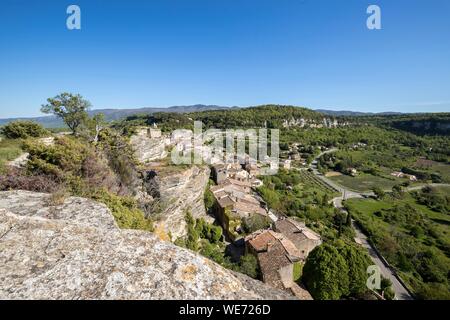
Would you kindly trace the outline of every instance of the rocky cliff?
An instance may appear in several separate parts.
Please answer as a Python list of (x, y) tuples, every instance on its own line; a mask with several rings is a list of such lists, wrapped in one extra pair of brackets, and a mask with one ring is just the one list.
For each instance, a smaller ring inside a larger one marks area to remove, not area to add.
[(147, 129), (142, 129), (130, 137), (130, 143), (135, 152), (136, 158), (142, 163), (163, 159), (167, 157), (169, 153), (165, 150), (169, 143), (166, 137), (158, 135), (151, 136), (151, 134), (147, 134)]
[(210, 169), (205, 166), (199, 167), (193, 166), (188, 168), (174, 167), (165, 168), (160, 170), (148, 171), (146, 185), (148, 193), (161, 202), (161, 208), (162, 212), (159, 213), (155, 224), (157, 229), (163, 233), (170, 234), (174, 240), (182, 236), (186, 235), (186, 227), (185, 216), (188, 209), (195, 218), (203, 217), (211, 223), (213, 219), (207, 215), (204, 204), (204, 194), (210, 175)]
[(162, 241), (149, 232), (118, 229), (109, 210), (103, 205), (83, 198), (67, 198), (62, 205), (52, 206), (50, 195), (22, 191), (0, 192), (0, 299), (284, 299), (292, 297), (285, 293), (269, 287), (260, 282), (230, 271), (192, 252)]

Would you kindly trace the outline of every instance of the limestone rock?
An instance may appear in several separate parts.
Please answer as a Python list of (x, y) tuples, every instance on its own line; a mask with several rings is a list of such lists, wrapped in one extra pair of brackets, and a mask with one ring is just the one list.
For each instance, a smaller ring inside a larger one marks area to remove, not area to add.
[(27, 191), (6, 191), (0, 193), (0, 208), (4, 208), (15, 214), (22, 216), (36, 216), (49, 219), (61, 219), (84, 224), (94, 227), (99, 227), (109, 229), (116, 229), (117, 225), (110, 211), (106, 205), (85, 198), (71, 197), (64, 199), (64, 203), (60, 205), (52, 205), (51, 195), (43, 193), (39, 193)]
[(28, 160), (29, 153), (23, 153), (15, 159), (8, 162), (7, 165), (12, 167), (19, 168), (23, 168), (27, 164)]
[(135, 152), (136, 157), (140, 162), (145, 163), (166, 158), (168, 156), (168, 152), (166, 150), (167, 143), (167, 139), (160, 137), (151, 137), (145, 134), (142, 133), (131, 136), (130, 143), (133, 148)]
[(118, 229), (105, 215), (112, 216), (104, 206), (88, 200), (79, 198), (69, 198), (51, 214), (47, 214), (50, 209), (45, 201), (45, 195), (19, 191), (0, 193), (0, 278), (0, 299), (288, 299), (293, 298), (284, 292), (276, 290), (243, 275), (238, 275), (195, 253), (160, 240), (149, 232)]
[(157, 171), (148, 183), (149, 193), (153, 194), (156, 192), (164, 210), (159, 214), (156, 224), (159, 229), (171, 234), (173, 240), (186, 235), (186, 225), (185, 218), (186, 210), (189, 210), (194, 218), (203, 218), (209, 222), (214, 222), (213, 218), (207, 215), (204, 204), (204, 194), (210, 175), (210, 169), (205, 166), (203, 167), (193, 166), (186, 169), (179, 169), (173, 172), (162, 172), (160, 175)]

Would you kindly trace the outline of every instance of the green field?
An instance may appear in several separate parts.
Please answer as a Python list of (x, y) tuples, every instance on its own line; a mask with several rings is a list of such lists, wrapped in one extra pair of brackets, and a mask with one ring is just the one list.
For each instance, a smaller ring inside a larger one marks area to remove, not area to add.
[(348, 175), (344, 175), (332, 177), (328, 178), (346, 188), (359, 192), (367, 192), (371, 191), (374, 187), (378, 187), (384, 190), (390, 189), (395, 185), (407, 180), (402, 179), (394, 179), (396, 178), (389, 179), (381, 177), (368, 174), (359, 174), (358, 176), (354, 177)]
[(435, 172), (441, 175), (442, 178), (444, 183), (450, 183), (450, 165), (444, 163), (434, 162), (430, 169), (428, 170), (431, 172)]
[(310, 190), (316, 189), (317, 191), (329, 194), (331, 197), (338, 196), (341, 194), (335, 190), (319, 178), (314, 174), (313, 173), (306, 170), (301, 170), (297, 172), (301, 178), (301, 186), (306, 189)]

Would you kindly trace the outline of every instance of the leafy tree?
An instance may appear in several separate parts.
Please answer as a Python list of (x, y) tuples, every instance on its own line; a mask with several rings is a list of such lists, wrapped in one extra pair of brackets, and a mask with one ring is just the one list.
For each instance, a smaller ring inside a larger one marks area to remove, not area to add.
[(394, 198), (400, 199), (402, 198), (404, 194), (403, 193), (403, 189), (401, 185), (395, 185), (392, 187), (392, 191)]
[(311, 294), (315, 299), (336, 300), (348, 295), (350, 282), (349, 277), (349, 268), (345, 260), (337, 249), (328, 244), (322, 244), (314, 249), (308, 256), (303, 269), (303, 274), (302, 278)]
[(258, 230), (265, 229), (269, 227), (270, 225), (270, 221), (271, 220), (266, 217), (259, 214), (253, 214), (249, 217), (244, 219), (243, 222), (243, 227), (246, 233), (252, 233)]
[(386, 278), (382, 277), (380, 286), (383, 297), (388, 300), (393, 300), (395, 297), (395, 293), (393, 289), (391, 280)]
[(379, 187), (374, 187), (372, 190), (374, 193), (377, 199), (383, 199), (385, 196), (385, 192)]
[(89, 132), (90, 140), (91, 140), (95, 143), (98, 142), (100, 131), (105, 128), (106, 124), (105, 119), (105, 117), (103, 113), (98, 113), (93, 116), (93, 117), (88, 119), (86, 123), (87, 123), (87, 128)]
[(215, 201), (214, 195), (213, 194), (210, 190), (210, 186), (214, 183), (211, 181), (208, 182), (204, 195), (204, 199), (205, 207), (208, 212), (213, 208)]
[(348, 266), (349, 272), (349, 287), (350, 295), (355, 297), (360, 295), (364, 293), (367, 289), (366, 285), (367, 277), (367, 267), (372, 264), (370, 259), (366, 252), (352, 245), (344, 245), (338, 249), (340, 253), (345, 260)]
[(211, 243), (207, 241), (202, 241), (201, 246), (200, 253), (204, 256), (209, 258), (217, 263), (222, 264), (224, 264), (225, 260), (224, 254), (223, 253), (219, 246), (216, 244)]
[(14, 121), (9, 123), (1, 128), (1, 132), (6, 138), (13, 139), (25, 139), (31, 137), (41, 137), (49, 133), (41, 125), (35, 122), (31, 121), (18, 121)]
[(91, 106), (90, 102), (86, 100), (79, 94), (76, 95), (69, 93), (64, 92), (52, 98), (47, 99), (48, 104), (42, 105), (41, 110), (44, 113), (49, 114), (53, 114), (62, 119), (65, 123), (72, 131), (74, 135), (82, 124), (86, 123), (88, 116), (87, 112)]
[(239, 271), (253, 278), (258, 278), (259, 272), (259, 268), (257, 259), (255, 256), (250, 254), (245, 254), (247, 255), (242, 256), (239, 263)]

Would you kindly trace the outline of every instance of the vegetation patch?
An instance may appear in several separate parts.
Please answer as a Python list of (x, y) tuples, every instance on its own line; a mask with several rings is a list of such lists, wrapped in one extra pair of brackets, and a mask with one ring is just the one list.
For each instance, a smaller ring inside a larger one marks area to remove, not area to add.
[(346, 201), (346, 206), (354, 218), (361, 226), (371, 241), (413, 290), (420, 299), (449, 299), (449, 289), (448, 270), (450, 270), (450, 236), (449, 229), (450, 219), (448, 209), (448, 197), (438, 190), (426, 188), (424, 191), (405, 193), (400, 197), (387, 196), (380, 200), (368, 199), (352, 199)]
[(22, 146), (22, 141), (15, 139), (1, 139), (0, 142), (0, 173), (2, 173), (5, 169), (5, 167), (6, 163), (15, 159), (23, 153)]

